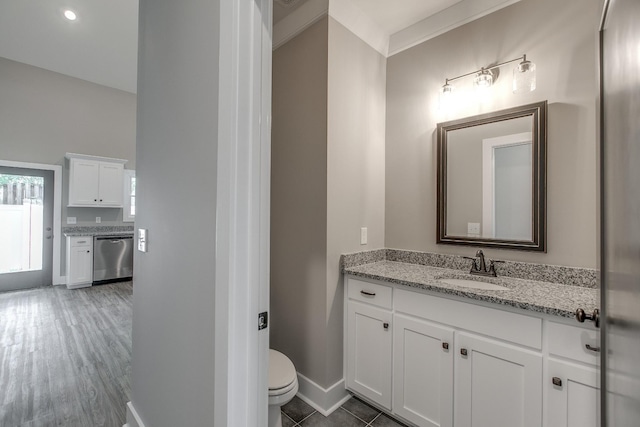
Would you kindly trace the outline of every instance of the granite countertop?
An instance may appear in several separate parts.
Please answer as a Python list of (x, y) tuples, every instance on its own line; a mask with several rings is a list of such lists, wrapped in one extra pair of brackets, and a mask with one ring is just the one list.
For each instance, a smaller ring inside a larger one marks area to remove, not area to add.
[(93, 236), (133, 236), (135, 232), (131, 231), (87, 231), (83, 232), (77, 231), (79, 232), (65, 232), (64, 235), (68, 237)]
[[(491, 277), (475, 276), (460, 270), (401, 262), (385, 260), (347, 267), (343, 270), (345, 274), (371, 279), (381, 280), (419, 289), (503, 305), (546, 314), (569, 318), (573, 318), (577, 308), (582, 308), (589, 313), (598, 307), (598, 289), (586, 287), (530, 280), (510, 277)], [(486, 290), (462, 287), (446, 284), (439, 280), (452, 278), (481, 281), (503, 286), (509, 290)]]
[(69, 237), (92, 236), (134, 236), (134, 226), (112, 226), (106, 225), (104, 226), (69, 226), (63, 227), (62, 231), (65, 236)]

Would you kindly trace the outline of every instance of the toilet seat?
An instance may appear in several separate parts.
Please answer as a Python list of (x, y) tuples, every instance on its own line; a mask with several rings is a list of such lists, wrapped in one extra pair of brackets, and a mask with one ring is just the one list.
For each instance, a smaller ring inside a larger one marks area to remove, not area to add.
[(294, 365), (288, 357), (276, 350), (270, 349), (269, 352), (269, 396), (276, 396), (285, 394), (294, 389), (297, 385), (297, 376)]

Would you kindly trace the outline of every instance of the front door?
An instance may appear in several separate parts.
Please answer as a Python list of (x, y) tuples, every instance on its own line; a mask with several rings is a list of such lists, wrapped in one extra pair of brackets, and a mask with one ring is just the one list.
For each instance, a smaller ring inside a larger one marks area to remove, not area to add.
[(0, 292), (37, 287), (52, 284), (53, 237), (53, 180), (54, 172), (50, 170), (43, 170), (0, 166)]

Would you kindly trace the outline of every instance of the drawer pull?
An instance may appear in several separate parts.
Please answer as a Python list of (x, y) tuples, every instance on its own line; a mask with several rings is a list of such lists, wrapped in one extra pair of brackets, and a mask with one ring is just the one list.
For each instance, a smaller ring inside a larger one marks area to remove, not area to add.
[(595, 352), (600, 352), (600, 347), (594, 347), (589, 344), (586, 344), (585, 347), (587, 350)]
[(442, 347), (444, 350), (448, 350), (449, 348), (449, 343), (445, 342), (442, 343)]
[(360, 291), (362, 295), (368, 296), (375, 297), (376, 293), (375, 292), (371, 292), (363, 290)]
[(389, 323), (385, 322), (383, 324), (383, 328), (386, 330), (388, 330), (389, 326)]
[(461, 355), (463, 356), (467, 356), (468, 354), (468, 353), (467, 349), (463, 348), (460, 351)]
[(560, 387), (562, 386), (562, 380), (558, 377), (553, 377), (552, 380), (553, 385)]
[(84, 241), (77, 241), (77, 244), (86, 243), (86, 240), (82, 240)]

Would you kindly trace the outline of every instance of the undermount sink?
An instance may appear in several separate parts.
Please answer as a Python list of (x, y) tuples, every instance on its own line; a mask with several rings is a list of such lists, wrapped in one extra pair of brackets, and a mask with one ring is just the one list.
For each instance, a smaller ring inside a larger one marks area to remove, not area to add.
[(463, 279), (440, 279), (440, 282), (450, 285), (483, 290), (508, 290), (509, 288), (503, 286), (497, 285), (491, 283), (480, 281), (471, 280)]

